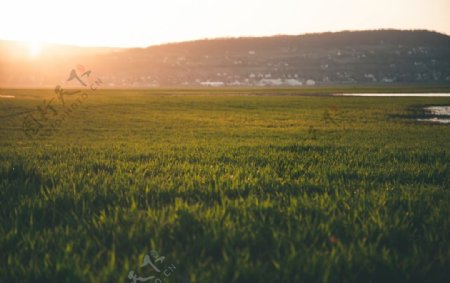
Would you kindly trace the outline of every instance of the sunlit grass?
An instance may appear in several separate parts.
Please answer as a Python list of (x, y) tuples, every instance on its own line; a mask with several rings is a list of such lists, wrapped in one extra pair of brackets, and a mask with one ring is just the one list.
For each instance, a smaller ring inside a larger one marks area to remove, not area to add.
[[(363, 98), (276, 96), (241, 96), (231, 91), (226, 96), (217, 91), (212, 95), (160, 90), (156, 91), (99, 91), (89, 97), (61, 126), (58, 132), (42, 132), (31, 140), (22, 133), (23, 116), (2, 119), (0, 127), (0, 282), (127, 282), (128, 271), (133, 270), (145, 277), (147, 270), (139, 268), (145, 255), (156, 249), (177, 267), (167, 282), (447, 282), (449, 278), (449, 193), (450, 127), (441, 125), (420, 124), (410, 119), (412, 111), (422, 105), (449, 105), (449, 98)], [(2, 116), (35, 107), (44, 99), (54, 97), (52, 91), (1, 91), (16, 95), (14, 99), (2, 100), (0, 106)]]

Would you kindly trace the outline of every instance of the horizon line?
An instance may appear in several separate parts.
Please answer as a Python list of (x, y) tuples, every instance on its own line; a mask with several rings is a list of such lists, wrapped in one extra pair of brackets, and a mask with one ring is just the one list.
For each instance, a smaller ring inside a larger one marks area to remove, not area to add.
[[(365, 32), (388, 31), (421, 32), (419, 31), (425, 32), (436, 33), (447, 36), (450, 36), (449, 34), (435, 30), (419, 28), (415, 29), (382, 28), (377, 29), (348, 29), (336, 31), (307, 32), (306, 33), (294, 34), (283, 33), (259, 36), (255, 35), (248, 35), (226, 36), (208, 37), (175, 41), (157, 43), (143, 46), (122, 46), (92, 45), (88, 45), (65, 43), (53, 41), (43, 41), (38, 43), (45, 45), (58, 45), (67, 47), (86, 48), (99, 48), (122, 49), (143, 49), (160, 46), (185, 43), (203, 41), (214, 40), (237, 39), (266, 38), (280, 37), (301, 36), (313, 35), (332, 34), (342, 33), (349, 32)], [(33, 41), (24, 40), (18, 39), (14, 39), (0, 38), (0, 41), (6, 41), (22, 43), (26, 44)]]

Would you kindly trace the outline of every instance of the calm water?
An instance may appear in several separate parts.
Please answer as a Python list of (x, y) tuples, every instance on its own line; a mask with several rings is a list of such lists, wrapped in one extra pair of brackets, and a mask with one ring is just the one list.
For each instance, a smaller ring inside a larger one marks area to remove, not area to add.
[(424, 108), (425, 112), (429, 114), (431, 118), (421, 119), (417, 119), (418, 121), (425, 122), (431, 122), (445, 124), (450, 124), (450, 106), (435, 106), (431, 107), (426, 107)]
[(344, 93), (342, 94), (333, 94), (333, 96), (350, 96), (369, 97), (450, 97), (450, 93)]

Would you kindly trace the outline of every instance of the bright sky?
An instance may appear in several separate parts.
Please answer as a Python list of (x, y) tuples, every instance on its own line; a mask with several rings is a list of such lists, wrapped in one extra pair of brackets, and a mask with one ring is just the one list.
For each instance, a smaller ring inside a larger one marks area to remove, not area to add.
[(225, 0), (73, 0), (69, 1), (65, 0), (1, 0), (0, 5), (0, 39), (21, 40), (33, 42), (53, 42), (89, 46), (113, 46), (120, 47), (145, 46), (162, 43), (198, 39), (233, 36), (257, 36), (281, 34), (298, 34), (315, 32), (388, 28), (409, 29), (428, 29), (450, 34), (450, 0)]

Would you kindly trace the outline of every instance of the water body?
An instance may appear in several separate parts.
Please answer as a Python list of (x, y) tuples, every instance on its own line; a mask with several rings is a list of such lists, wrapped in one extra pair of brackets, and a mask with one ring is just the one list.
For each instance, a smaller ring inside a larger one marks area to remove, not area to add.
[(341, 94), (333, 94), (333, 96), (348, 96), (367, 97), (450, 97), (450, 93), (343, 93)]
[(421, 119), (417, 119), (418, 121), (425, 122), (430, 122), (444, 124), (450, 124), (450, 106), (433, 106), (431, 107), (425, 107), (424, 110), (430, 117), (429, 118)]

